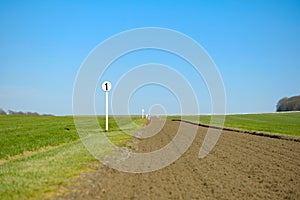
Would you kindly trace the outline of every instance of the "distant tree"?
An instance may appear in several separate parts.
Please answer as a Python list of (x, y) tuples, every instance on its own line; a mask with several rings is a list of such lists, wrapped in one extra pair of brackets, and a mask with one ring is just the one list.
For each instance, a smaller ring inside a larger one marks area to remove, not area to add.
[(25, 113), (21, 111), (15, 112), (17, 111), (8, 110), (8, 113), (11, 115), (25, 115)]
[(41, 116), (54, 116), (56, 115), (50, 114), (44, 114)]
[(300, 96), (294, 96), (289, 98), (285, 97), (279, 100), (276, 106), (276, 110), (277, 112), (286, 111), (300, 111)]
[[(8, 114), (11, 115), (21, 115), (36, 116), (40, 116), (40, 114), (36, 112), (26, 112), (18, 111), (8, 110)], [(49, 114), (44, 114), (41, 116), (53, 116), (55, 115)], [(0, 113), (1, 115), (1, 111), (5, 112), (1, 109), (0, 108)]]
[(38, 116), (40, 115), (36, 112), (26, 112), (26, 115), (34, 116)]
[(286, 111), (287, 109), (287, 103), (288, 99), (289, 98), (285, 97), (281, 99), (280, 99), (277, 104), (276, 107), (276, 111), (278, 112), (282, 111)]
[(0, 108), (0, 115), (6, 115), (7, 114), (4, 110)]
[(8, 114), (12, 115), (12, 114), (16, 113), (14, 111), (10, 110), (8, 110)]

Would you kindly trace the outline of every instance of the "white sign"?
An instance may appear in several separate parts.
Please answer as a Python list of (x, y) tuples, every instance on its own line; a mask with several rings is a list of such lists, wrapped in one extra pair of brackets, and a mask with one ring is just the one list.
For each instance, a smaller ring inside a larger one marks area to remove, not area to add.
[(106, 97), (106, 127), (105, 131), (108, 131), (108, 93), (112, 88), (112, 84), (108, 81), (106, 81), (102, 83), (102, 89), (105, 93)]
[(111, 82), (107, 81), (104, 81), (102, 84), (102, 89), (104, 92), (108, 92), (112, 89), (112, 85)]

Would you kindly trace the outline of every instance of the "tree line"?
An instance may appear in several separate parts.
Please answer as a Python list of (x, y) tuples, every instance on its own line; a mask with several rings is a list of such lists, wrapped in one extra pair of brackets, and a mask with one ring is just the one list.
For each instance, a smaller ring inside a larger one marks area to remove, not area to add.
[(50, 114), (42, 114), (42, 115), (36, 112), (26, 112), (18, 111), (8, 110), (7, 112), (4, 110), (0, 108), (0, 115), (22, 115), (37, 116), (54, 116)]
[(288, 111), (300, 111), (300, 94), (299, 96), (295, 96), (288, 98), (289, 97), (285, 97), (279, 100), (276, 106), (276, 110), (277, 112)]

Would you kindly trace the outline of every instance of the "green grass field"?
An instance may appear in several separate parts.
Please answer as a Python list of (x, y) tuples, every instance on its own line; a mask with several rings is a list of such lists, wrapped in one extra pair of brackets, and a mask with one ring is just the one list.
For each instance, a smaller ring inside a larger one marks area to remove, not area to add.
[[(279, 113), (257, 114), (246, 114), (226, 115), (225, 120), (224, 127), (233, 128), (244, 130), (248, 130), (265, 132), (272, 133), (288, 135), (295, 136), (300, 136), (300, 112), (293, 112), (289, 113)], [(210, 124), (211, 116), (207, 115), (201, 115), (199, 116), (184, 116), (183, 119), (204, 124)], [(171, 116), (167, 119), (180, 119), (180, 116)], [(217, 124), (211, 124), (214, 125), (219, 125)]]
[[(0, 199), (39, 199), (49, 197), (62, 185), (67, 184), (82, 172), (88, 170), (98, 161), (89, 153), (80, 140), (73, 121), (73, 117), (35, 116), (0, 115)], [(132, 137), (121, 131), (112, 117), (109, 121), (110, 130), (106, 135), (112, 142), (119, 146), (125, 146), (130, 142)], [(145, 121), (137, 117), (132, 119), (136, 126), (131, 125), (127, 127), (127, 131), (133, 131), (138, 127), (143, 125)], [(127, 117), (117, 119), (119, 123), (126, 126), (132, 120)], [(101, 127), (104, 128), (105, 119), (101, 116), (98, 120)]]

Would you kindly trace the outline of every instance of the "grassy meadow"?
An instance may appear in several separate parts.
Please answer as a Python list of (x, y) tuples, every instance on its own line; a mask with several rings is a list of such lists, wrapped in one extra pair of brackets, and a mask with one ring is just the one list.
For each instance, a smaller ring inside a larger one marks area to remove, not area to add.
[[(225, 120), (224, 127), (230, 128), (234, 128), (244, 130), (258, 131), (271, 133), (288, 135), (295, 136), (300, 136), (300, 112), (292, 112), (288, 113), (278, 113), (256, 114), (242, 114), (226, 115)], [(183, 116), (182, 119), (199, 123), (208, 125), (210, 124), (211, 116), (207, 115), (202, 115), (198, 116)], [(167, 119), (181, 119), (181, 116), (171, 116)], [(213, 123), (211, 125), (219, 125)]]
[[(43, 199), (51, 196), (59, 187), (68, 183), (76, 178), (80, 173), (88, 170), (98, 162), (88, 151), (81, 142), (77, 132), (73, 121), (73, 117), (37, 116), (0, 115), (0, 199)], [(106, 135), (113, 143), (119, 146), (125, 146), (131, 141), (132, 137), (122, 132), (113, 117), (109, 121), (110, 130)], [(144, 120), (136, 117), (131, 118), (127, 117), (117, 119), (122, 126), (128, 124), (132, 121), (135, 122), (135, 126), (128, 126), (128, 131), (133, 131), (138, 127), (144, 125)], [(100, 126), (104, 129), (105, 125), (105, 121), (103, 117), (98, 118)]]

